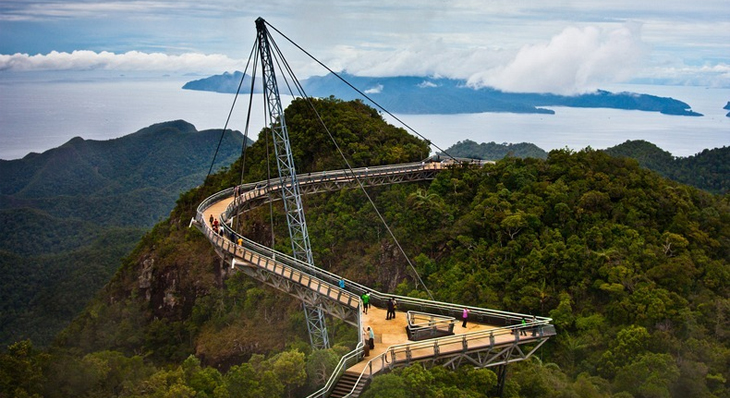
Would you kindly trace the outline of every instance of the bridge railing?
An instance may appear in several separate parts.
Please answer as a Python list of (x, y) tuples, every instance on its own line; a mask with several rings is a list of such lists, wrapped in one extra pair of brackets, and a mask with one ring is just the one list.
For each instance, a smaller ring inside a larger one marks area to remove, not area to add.
[[(354, 393), (356, 386), (364, 379), (370, 379), (379, 373), (392, 369), (396, 366), (405, 365), (428, 358), (452, 356), (471, 351), (491, 349), (495, 347), (532, 341), (539, 341), (546, 337), (555, 335), (555, 329), (553, 325), (537, 324), (531, 324), (530, 333), (522, 335), (518, 326), (502, 327), (489, 330), (436, 338), (419, 342), (411, 342), (390, 346), (384, 352), (368, 361), (350, 392), (343, 397), (351, 397)], [(504, 364), (506, 359), (493, 361), (490, 366)], [(519, 360), (512, 358), (511, 362)]]
[[(389, 364), (397, 363), (403, 358), (412, 358), (416, 351), (428, 347), (439, 349), (460, 344), (462, 348), (468, 347), (470, 343), (502, 335), (511, 334), (519, 341), (519, 330), (538, 330), (543, 333), (550, 328), (552, 319), (504, 311), (475, 307), (382, 293), (353, 281), (344, 279), (338, 275), (314, 266), (255, 242), (234, 232), (225, 222), (221, 223), (226, 235), (234, 239), (241, 238), (243, 244), (239, 245), (227, 238), (214, 233), (211, 227), (205, 222), (205, 211), (218, 202), (231, 198), (237, 189), (229, 188), (210, 196), (199, 205), (196, 218), (202, 231), (215, 246), (229, 254), (267, 269), (282, 266), (299, 271), (299, 275), (306, 274), (320, 285), (327, 285), (329, 291), (338, 290), (347, 300), (342, 304), (359, 308), (360, 296), (369, 292), (371, 304), (383, 308), (389, 299), (396, 299), (399, 311), (414, 311), (437, 314), (442, 316), (460, 318), (465, 308), (469, 311), (469, 320), (496, 326), (487, 338), (485, 332), (477, 332), (429, 340), (419, 343), (408, 343), (389, 347), (385, 353), (370, 360), (361, 376), (371, 377)], [(392, 174), (421, 172), (425, 170), (441, 170), (444, 166), (439, 163), (426, 163), (422, 162), (403, 165), (354, 169), (355, 174), (368, 177)], [(325, 387), (310, 396), (326, 396), (345, 369), (358, 361), (362, 354), (362, 336), (360, 336), (356, 349), (344, 356)], [(238, 187), (239, 202), (260, 197), (277, 188), (278, 183), (269, 185), (262, 181), (257, 183), (246, 184)], [(337, 178), (352, 179), (353, 172), (346, 170), (325, 172), (298, 176), (300, 184), (312, 184)], [(221, 220), (228, 220), (234, 213), (236, 204), (232, 203), (222, 215)], [(359, 330), (363, 329), (358, 309), (358, 320)], [(338, 285), (341, 280), (346, 284), (342, 290)]]
[(409, 172), (413, 172), (431, 170), (439, 170), (443, 169), (443, 164), (435, 162), (415, 162), (402, 164), (355, 168), (351, 170), (347, 169), (309, 173), (297, 175), (297, 179), (301, 185), (311, 182), (319, 182), (323, 180), (333, 179), (360, 177), (369, 177), (381, 175), (403, 174)]
[(356, 348), (342, 357), (328, 379), (327, 383), (321, 388), (308, 396), (307, 398), (314, 398), (327, 397), (331, 392), (340, 378), (345, 372), (349, 368), (360, 362), (364, 352), (364, 343), (361, 338)]
[[(297, 175), (297, 180), (300, 186), (304, 188), (325, 183), (350, 183), (359, 180), (366, 185), (370, 179), (381, 177), (395, 176), (438, 171), (444, 169), (444, 165), (440, 163), (415, 162), (405, 164), (368, 167), (318, 172)], [(222, 218), (229, 219), (235, 215), (238, 211), (237, 207), (247, 200), (259, 199), (281, 191), (281, 180), (275, 179), (270, 181), (246, 184), (239, 187), (240, 196), (227, 207)], [(276, 195), (272, 200), (281, 199)]]
[[(365, 366), (351, 391), (343, 397), (351, 397), (354, 393), (356, 386), (364, 379), (370, 379), (377, 374), (387, 370), (391, 370), (396, 366), (409, 364), (417, 361), (440, 356), (449, 356), (476, 350), (492, 349), (496, 346), (502, 346), (506, 344), (517, 344), (521, 341), (539, 341), (545, 337), (555, 336), (555, 329), (554, 325), (537, 324), (533, 323), (530, 328), (531, 332), (523, 336), (518, 327), (504, 327), (458, 335), (436, 338), (419, 342), (409, 342), (390, 346), (384, 352), (370, 360)], [(506, 359), (491, 362), (490, 366), (505, 364)], [(509, 362), (520, 360), (513, 358)]]
[(407, 311), (406, 315), (407, 319), (407, 331), (408, 339), (414, 341), (454, 334), (454, 330), (455, 318), (451, 317), (434, 315), (430, 313), (424, 313), (417, 311)]
[(207, 238), (217, 247), (221, 250), (228, 253), (234, 258), (240, 259), (247, 263), (309, 288), (310, 290), (318, 292), (323, 296), (335, 301), (344, 306), (356, 309), (360, 307), (361, 298), (357, 295), (342, 289), (335, 285), (317, 277), (318, 272), (312, 272), (312, 268), (307, 264), (243, 237), (241, 246), (224, 236), (216, 233), (206, 225), (204, 232)]
[[(381, 293), (353, 281), (346, 280), (335, 274), (254, 242), (232, 231), (230, 227), (223, 222), (226, 235), (242, 238), (245, 246), (268, 257), (274, 257), (292, 267), (311, 274), (317, 278), (333, 285), (338, 285), (340, 280), (345, 280), (345, 289), (360, 296), (370, 291), (371, 304), (384, 308), (391, 297), (397, 300), (401, 311), (412, 310), (459, 318), (465, 308), (469, 310), (469, 319), (483, 323), (499, 326), (521, 325), (523, 320), (528, 321), (525, 314), (466, 306), (458, 306), (453, 304)], [(323, 178), (339, 178), (344, 177), (351, 178), (352, 174), (372, 175), (381, 175), (417, 172), (425, 169), (434, 170), (442, 170), (444, 166), (438, 162), (417, 162), (392, 166), (380, 166), (369, 168), (360, 168), (351, 170), (342, 170), (314, 173), (298, 176), (299, 184), (321, 182)], [(278, 190), (279, 183), (271, 184), (262, 181), (241, 186), (239, 191), (244, 192), (239, 198), (249, 200), (268, 195), (271, 190)], [(549, 323), (551, 318), (535, 317), (531, 322)], [(235, 203), (231, 203), (225, 213), (229, 213), (224, 217), (230, 217)], [(216, 194), (217, 200), (203, 202), (211, 204), (218, 200), (222, 200), (226, 196)], [(199, 207), (198, 216), (202, 219), (201, 215), (204, 210)], [(230, 189), (222, 192), (228, 192), (228, 198), (234, 190)]]

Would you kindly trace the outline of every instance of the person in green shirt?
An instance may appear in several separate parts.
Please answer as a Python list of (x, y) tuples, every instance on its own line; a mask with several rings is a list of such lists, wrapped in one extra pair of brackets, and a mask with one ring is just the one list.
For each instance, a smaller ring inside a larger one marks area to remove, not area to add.
[(368, 313), (369, 306), (369, 302), (370, 296), (368, 291), (361, 296), (363, 303), (363, 313), (366, 314)]

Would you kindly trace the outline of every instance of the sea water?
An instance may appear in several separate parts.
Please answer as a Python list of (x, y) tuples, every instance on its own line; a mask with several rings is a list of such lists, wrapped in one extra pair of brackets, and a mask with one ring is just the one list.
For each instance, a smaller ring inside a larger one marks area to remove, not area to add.
[[(61, 145), (77, 136), (87, 139), (105, 140), (124, 136), (156, 123), (181, 119), (191, 122), (199, 130), (224, 127), (233, 104), (234, 95), (180, 89), (186, 80), (179, 78), (161, 77), (155, 80), (130, 78), (72, 81), (34, 81), (11, 82), (0, 79), (0, 159), (18, 159), (31, 152), (42, 152)], [(229, 128), (244, 131), (247, 108), (242, 105), (244, 98), (240, 97), (229, 122)], [(255, 141), (263, 124), (263, 103), (253, 100), (252, 123), (256, 130), (250, 130)]]
[[(228, 119), (228, 128), (245, 131), (249, 95), (240, 95), (229, 119), (235, 95), (183, 90), (182, 85), (195, 77), (163, 76), (152, 78), (129, 77), (74, 79), (17, 79), (0, 75), (0, 159), (18, 159), (31, 152), (42, 152), (61, 145), (77, 135), (85, 139), (104, 140), (120, 137), (159, 122), (182, 119), (192, 123), (199, 130), (224, 127)], [(634, 85), (617, 85), (605, 88), (612, 92), (627, 91), (672, 97), (688, 103), (694, 111), (702, 113), (703, 117), (673, 116), (650, 112), (602, 109), (551, 107), (556, 113), (552, 115), (491, 113), (444, 115), (395, 115), (408, 126), (404, 126), (386, 114), (385, 119), (400, 127), (413, 130), (436, 145), (434, 150), (445, 149), (459, 141), (468, 139), (478, 142), (516, 143), (531, 142), (545, 150), (564, 148), (578, 150), (589, 146), (595, 149), (603, 149), (630, 140), (646, 140), (677, 156), (689, 156), (708, 149), (730, 145), (730, 119), (722, 108), (730, 99), (730, 89), (712, 89), (697, 87)], [(248, 135), (255, 140), (264, 124), (263, 101), (259, 95), (254, 97)], [(285, 106), (291, 98), (283, 96)]]
[(568, 148), (574, 150), (587, 148), (602, 149), (614, 146), (629, 140), (646, 140), (676, 156), (689, 156), (706, 150), (730, 145), (730, 117), (725, 116), (730, 110), (722, 109), (730, 99), (730, 89), (712, 89), (700, 87), (639, 85), (625, 84), (607, 87), (607, 91), (618, 92), (626, 91), (674, 98), (688, 103), (694, 111), (705, 115), (700, 117), (665, 115), (656, 112), (595, 108), (545, 107), (555, 111), (555, 115), (500, 113), (490, 113), (447, 115), (416, 115), (396, 116), (444, 150), (458, 141), (469, 139), (476, 142), (517, 143), (525, 142), (532, 143), (545, 150)]

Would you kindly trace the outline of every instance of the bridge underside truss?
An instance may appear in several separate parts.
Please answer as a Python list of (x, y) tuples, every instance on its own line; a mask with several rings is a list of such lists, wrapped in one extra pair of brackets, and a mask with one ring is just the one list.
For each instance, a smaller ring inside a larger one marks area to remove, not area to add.
[(501, 365), (505, 365), (509, 363), (526, 360), (540, 348), (549, 338), (545, 337), (536, 342), (524, 343), (523, 344), (515, 343), (505, 346), (498, 346), (490, 347), (480, 350), (476, 350), (441, 356), (436, 356), (429, 359), (433, 364), (439, 364), (449, 368), (454, 369), (464, 365), (472, 365), (479, 368), (484, 368)]
[(304, 304), (306, 309), (320, 308), (325, 313), (342, 320), (351, 325), (358, 327), (358, 314), (359, 308), (347, 306), (340, 303), (319, 292), (315, 291), (309, 286), (292, 280), (284, 276), (253, 266), (247, 266), (239, 263), (237, 269), (243, 272), (250, 277), (278, 290), (286, 293), (299, 300)]
[(408, 366), (414, 363), (421, 363), (427, 366), (443, 366), (453, 370), (463, 366), (472, 366), (476, 368), (486, 368), (500, 366), (528, 359), (553, 335), (549, 334), (535, 339), (516, 341), (511, 343), (493, 344), (478, 348), (473, 348), (443, 353), (439, 352), (437, 340), (431, 354), (418, 357), (412, 356), (407, 352), (396, 359), (391, 357), (386, 366), (388, 370)]

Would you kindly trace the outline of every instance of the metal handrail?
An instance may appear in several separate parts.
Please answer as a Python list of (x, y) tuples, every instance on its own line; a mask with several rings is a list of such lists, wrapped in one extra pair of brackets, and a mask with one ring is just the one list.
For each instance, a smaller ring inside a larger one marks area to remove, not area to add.
[[(487, 330), (430, 339), (419, 342), (405, 343), (390, 346), (382, 353), (368, 361), (350, 392), (342, 398), (351, 397), (355, 389), (369, 369), (367, 377), (370, 378), (387, 368), (394, 366), (399, 353), (404, 353), (408, 359), (408, 352), (419, 349), (426, 349), (443, 345), (461, 343), (464, 350), (468, 349), (469, 342), (489, 338), (494, 346), (494, 338), (501, 335), (510, 334), (515, 335), (515, 341), (520, 341), (519, 332), (522, 327), (511, 326), (513, 327), (504, 327)], [(551, 325), (540, 322), (530, 322), (526, 328), (540, 328), (540, 338), (544, 335), (554, 335), (555, 333)], [(379, 371), (373, 372), (373, 363), (378, 360), (381, 362)], [(551, 328), (548, 332), (544, 334), (543, 327)], [(387, 360), (390, 353), (391, 361)]]
[(349, 352), (342, 357), (328, 379), (327, 383), (321, 388), (308, 396), (307, 398), (321, 397), (325, 397), (328, 392), (333, 388), (343, 373), (351, 366), (359, 362), (361, 356), (364, 352), (364, 343), (362, 340), (362, 333), (358, 333), (360, 336), (360, 340), (355, 349)]
[[(418, 311), (409, 310), (406, 314), (407, 318), (407, 322), (409, 326), (418, 328), (427, 327), (432, 327), (444, 324), (450, 324), (454, 323), (455, 319), (454, 317), (444, 316), (438, 316), (431, 313), (427, 313)], [(426, 318), (424, 321), (420, 322), (415, 321), (419, 318)]]
[[(388, 299), (393, 298), (397, 299), (401, 307), (410, 307), (414, 309), (428, 309), (439, 314), (459, 317), (464, 308), (469, 309), (471, 319), (494, 318), (502, 318), (518, 324), (526, 315), (505, 311), (458, 305), (436, 301), (382, 293), (353, 281), (345, 279), (338, 275), (294, 258), (286, 254), (255, 242), (233, 231), (226, 223), (221, 223), (229, 236), (233, 235), (242, 238), (246, 247), (268, 257), (274, 258), (302, 271), (311, 272), (318, 278), (335, 285), (342, 279), (347, 283), (344, 289), (360, 295), (370, 291), (370, 301), (376, 305), (384, 307)], [(370, 172), (375, 173), (393, 171), (405, 172), (429, 169), (439, 170), (437, 163), (410, 163), (402, 165), (373, 167)], [(257, 196), (248, 200), (268, 195), (269, 190), (278, 189), (279, 183), (267, 185), (264, 181), (243, 185), (241, 191), (248, 189), (246, 193), (251, 194), (251, 189), (261, 194)], [(333, 176), (346, 174), (350, 170), (339, 170), (329, 172), (311, 173), (315, 175), (322, 175), (329, 173)], [(202, 203), (198, 211), (198, 219), (205, 225), (203, 216), (204, 212), (209, 206), (202, 208)], [(210, 196), (220, 198), (223, 192), (228, 192), (228, 197), (233, 191), (233, 187)], [(537, 317), (541, 320), (551, 321), (551, 318)], [(367, 168), (361, 168), (356, 170), (365, 172)], [(207, 199), (203, 203), (214, 203)], [(301, 183), (305, 178), (298, 178)], [(256, 191), (256, 186), (261, 187)]]

